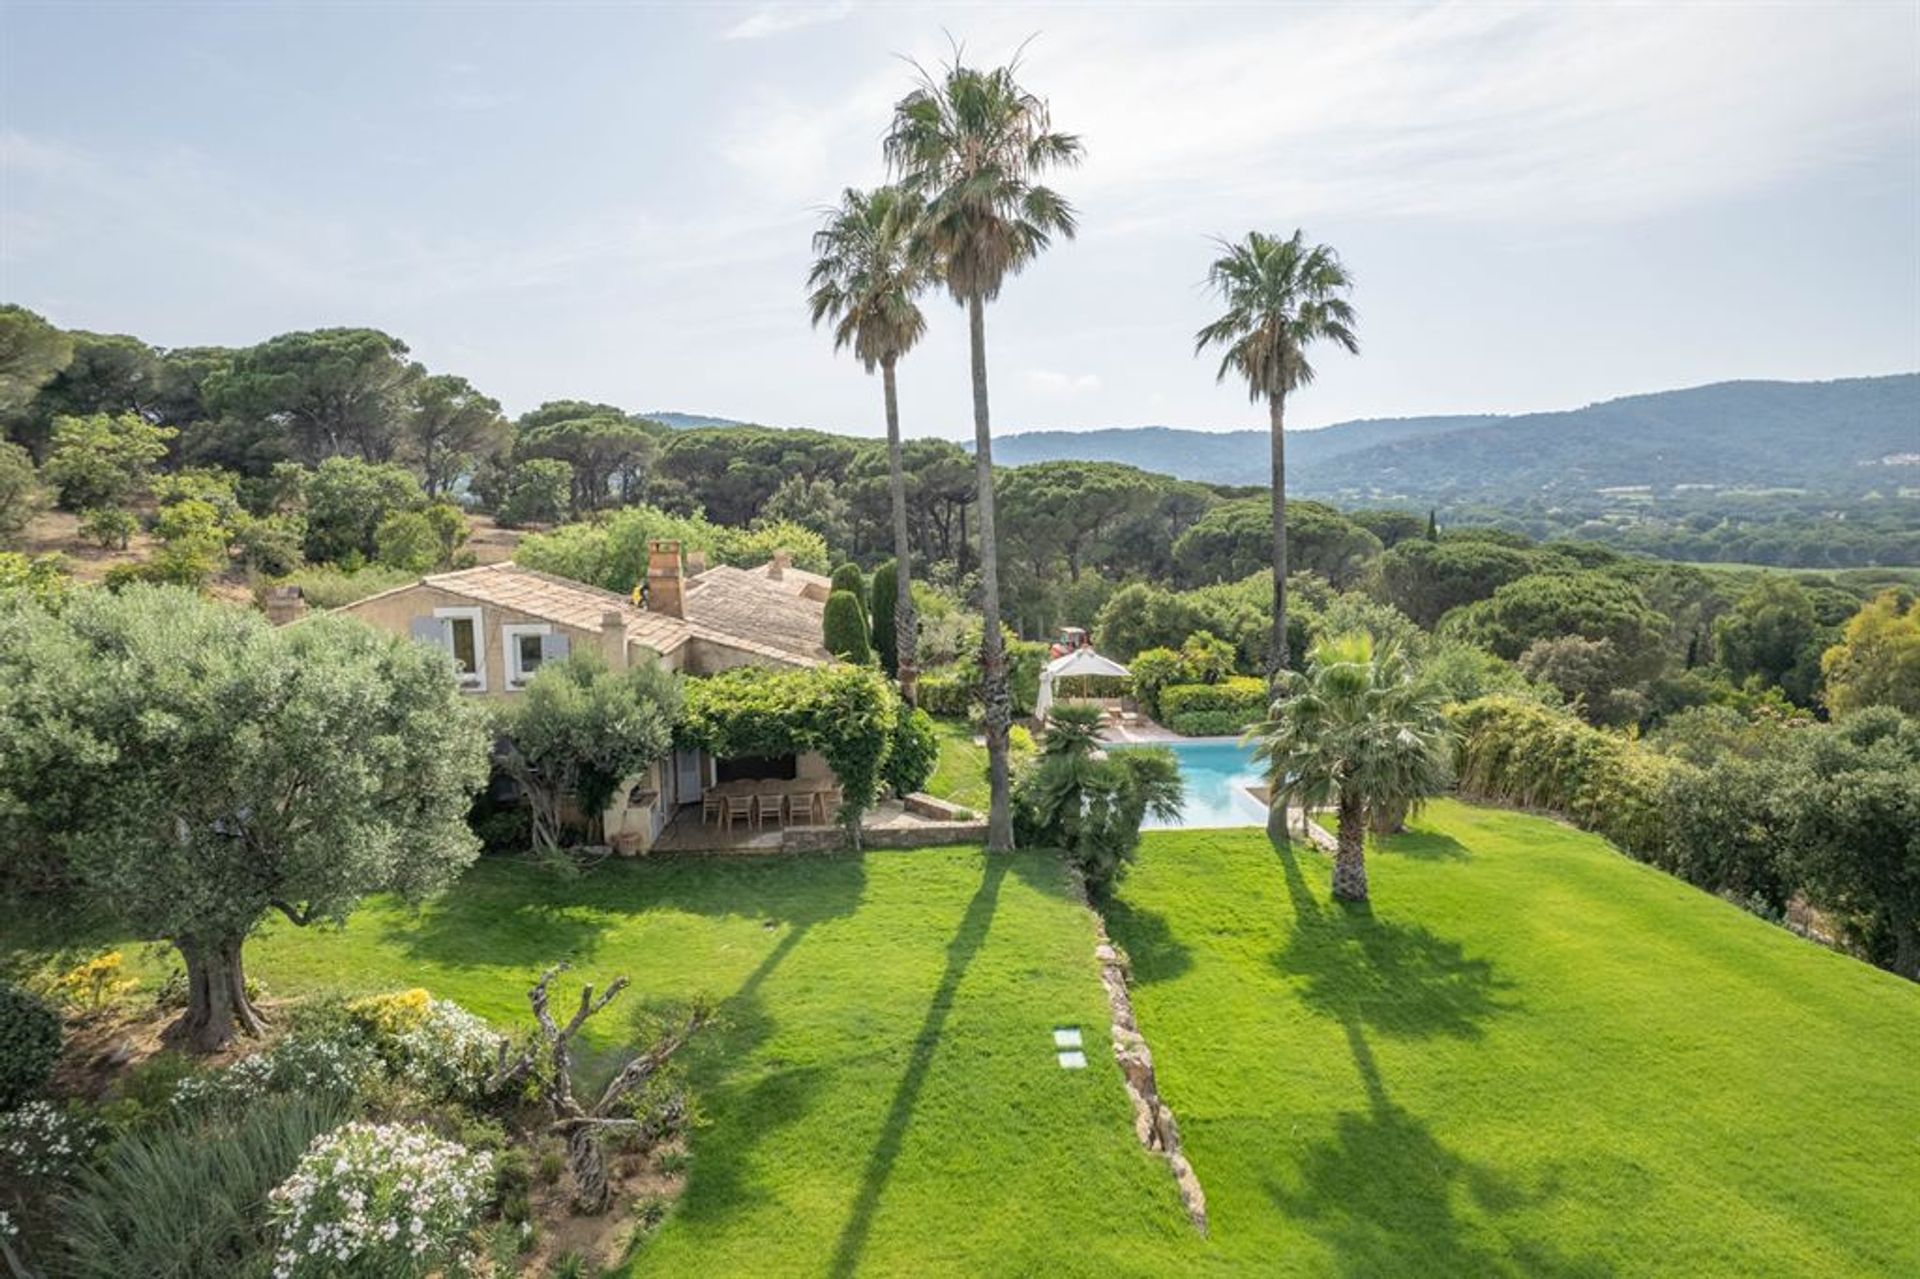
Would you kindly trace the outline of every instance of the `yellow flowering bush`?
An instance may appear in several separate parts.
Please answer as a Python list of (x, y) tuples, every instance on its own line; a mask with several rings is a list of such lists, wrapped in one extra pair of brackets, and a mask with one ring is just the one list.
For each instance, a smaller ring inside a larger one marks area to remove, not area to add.
[(346, 1006), (350, 1016), (375, 1034), (381, 1036), (394, 1036), (417, 1029), (428, 1019), (434, 1000), (425, 988), (413, 988), (408, 990), (388, 992), (355, 1000)]
[(60, 976), (55, 983), (56, 992), (63, 1001), (76, 1008), (88, 1011), (97, 1010), (127, 994), (138, 985), (137, 981), (123, 976), (123, 955), (118, 951), (112, 951), (78, 965)]

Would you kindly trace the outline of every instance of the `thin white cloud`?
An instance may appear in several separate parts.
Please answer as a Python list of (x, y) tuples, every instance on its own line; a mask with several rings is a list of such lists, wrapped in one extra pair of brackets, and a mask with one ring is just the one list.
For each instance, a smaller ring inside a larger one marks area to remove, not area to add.
[(725, 30), (721, 38), (725, 40), (750, 40), (764, 38), (815, 25), (840, 21), (853, 11), (850, 0), (839, 3), (819, 4), (791, 3), (762, 5), (747, 17)]
[[(1060, 127), (1083, 134), (1088, 160), (1070, 184), (1084, 204), (1098, 199), (1108, 226), (1203, 225), (1211, 209), (1276, 208), (1295, 218), (1336, 215), (1612, 221), (1669, 211), (1794, 177), (1912, 132), (1914, 42), (1890, 37), (1886, 11), (1875, 6), (1569, 6), (1214, 10), (1218, 22), (1200, 23), (1148, 9), (1132, 9), (1124, 24), (1103, 13), (1049, 12), (1043, 34), (1027, 51), (1028, 82), (1047, 91)], [(1035, 28), (1034, 16), (976, 11), (969, 48), (988, 60)], [(915, 51), (937, 60), (945, 52), (931, 35)]]
[(1098, 375), (1090, 373), (1076, 375), (1053, 370), (1035, 369), (1029, 371), (1026, 376), (1028, 385), (1036, 392), (1051, 397), (1065, 399), (1098, 392), (1102, 386), (1102, 380)]

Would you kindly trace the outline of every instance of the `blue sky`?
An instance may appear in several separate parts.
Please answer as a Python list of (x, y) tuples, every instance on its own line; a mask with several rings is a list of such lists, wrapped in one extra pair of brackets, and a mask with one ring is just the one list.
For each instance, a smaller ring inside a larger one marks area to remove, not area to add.
[[(1084, 230), (1010, 284), (988, 319), (996, 430), (1158, 423), (1208, 428), (1260, 425), (1265, 417), (1191, 354), (1212, 235), (1300, 226), (1340, 249), (1358, 279), (1362, 356), (1327, 356), (1291, 415), (1303, 427), (1361, 416), (1563, 408), (1622, 394), (1738, 377), (1821, 378), (1920, 369), (1920, 8), (1909, 4), (1610, 6), (722, 5), (6, 4), (0, 10), (0, 295), (71, 327), (133, 332), (162, 345), (243, 344), (289, 329), (363, 323), (400, 335), (433, 370), (463, 373), (515, 412), (561, 396), (871, 434), (880, 431), (879, 387), (807, 325), (802, 300), (810, 230), (843, 186), (883, 180), (877, 141), (912, 74), (899, 55), (938, 62), (952, 32), (978, 60), (999, 59), (1030, 35), (1024, 78), (1087, 143), (1087, 163), (1055, 182), (1079, 206)], [(908, 433), (958, 436), (970, 430), (963, 314), (930, 296), (930, 338), (901, 366)]]

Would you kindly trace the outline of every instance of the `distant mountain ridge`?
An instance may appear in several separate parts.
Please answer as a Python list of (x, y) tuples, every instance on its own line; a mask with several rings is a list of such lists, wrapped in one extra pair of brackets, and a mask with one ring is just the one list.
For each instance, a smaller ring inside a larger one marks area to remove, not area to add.
[[(1499, 502), (1610, 489), (1700, 487), (1783, 487), (1860, 493), (1920, 484), (1920, 380), (1919, 373), (1816, 382), (1742, 381), (1631, 396), (1561, 412), (1355, 421), (1288, 435), (1289, 487), (1297, 493), (1356, 501)], [(1214, 484), (1265, 485), (1268, 471), (1266, 431), (1216, 432), (1144, 427), (1011, 434), (995, 440), (995, 462), (1006, 465), (1061, 459), (1114, 461)]]
[[(1264, 485), (1269, 475), (1268, 431), (1251, 429), (1216, 432), (1160, 426), (1073, 431), (1032, 431), (995, 437), (994, 462), (1010, 466), (1053, 460), (1098, 460), (1125, 463), (1142, 469), (1215, 484)], [(1289, 466), (1315, 462), (1393, 442), (1460, 431), (1503, 421), (1498, 415), (1453, 415), (1391, 419), (1364, 419), (1288, 434)]]
[(674, 430), (689, 430), (702, 428), (743, 426), (748, 424), (737, 420), (707, 415), (670, 411), (656, 411), (640, 414), (643, 418), (660, 423)]

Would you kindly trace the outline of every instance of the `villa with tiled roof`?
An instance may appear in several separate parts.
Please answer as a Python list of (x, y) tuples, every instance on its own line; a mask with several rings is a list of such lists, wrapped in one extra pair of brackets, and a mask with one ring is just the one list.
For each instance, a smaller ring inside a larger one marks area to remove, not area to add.
[(505, 696), (519, 691), (543, 663), (585, 646), (599, 652), (611, 668), (624, 669), (643, 654), (674, 670), (699, 677), (740, 665), (811, 666), (830, 660), (822, 644), (825, 577), (793, 569), (782, 556), (759, 568), (707, 567), (697, 555), (688, 562), (677, 541), (652, 544), (644, 588), (631, 597), (507, 562), (432, 575), (345, 606), (342, 610), (381, 628), (442, 645), (453, 655), (465, 687), (476, 693)]
[[(616, 671), (648, 659), (695, 678), (746, 665), (780, 668), (823, 665), (832, 659), (821, 643), (828, 578), (794, 568), (784, 553), (760, 567), (706, 566), (701, 555), (684, 556), (678, 541), (652, 542), (643, 587), (631, 597), (507, 562), (430, 575), (339, 609), (376, 627), (443, 647), (452, 657), (463, 687), (477, 696), (509, 697), (521, 691), (542, 665), (582, 650), (596, 651)], [(682, 804), (696, 803), (703, 789), (750, 769), (757, 775), (832, 778), (822, 758), (810, 755), (781, 760), (719, 761), (695, 751), (677, 751), (633, 787), (607, 821), (609, 840), (631, 851), (645, 850)]]

